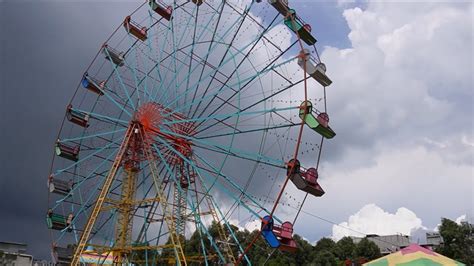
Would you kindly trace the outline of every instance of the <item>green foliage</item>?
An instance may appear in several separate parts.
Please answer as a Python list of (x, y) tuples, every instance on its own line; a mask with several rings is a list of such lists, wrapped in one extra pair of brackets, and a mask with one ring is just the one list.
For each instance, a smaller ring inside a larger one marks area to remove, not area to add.
[[(247, 230), (240, 231), (237, 227), (231, 226), (234, 233), (241, 247), (245, 249), (248, 245), (254, 241), (253, 246), (247, 251), (246, 255), (253, 265), (266, 265), (271, 266), (288, 265), (292, 266), (305, 265), (323, 266), (330, 265), (342, 265), (346, 259), (355, 260), (362, 257), (371, 260), (380, 257), (380, 252), (377, 246), (372, 242), (366, 239), (362, 240), (356, 245), (350, 237), (344, 237), (336, 243), (331, 238), (321, 238), (314, 246), (300, 236), (296, 234), (293, 237), (297, 244), (298, 248), (296, 252), (292, 253), (270, 248), (261, 236), (258, 230), (251, 232)], [(189, 239), (185, 239), (180, 235), (180, 240), (184, 248), (185, 255), (188, 257), (197, 256), (203, 256), (204, 252), (208, 258), (211, 255), (216, 255), (216, 251), (207, 237), (206, 232), (196, 230)], [(235, 258), (237, 259), (241, 251), (233, 237), (231, 237), (227, 226), (215, 223), (212, 223), (207, 230), (214, 240), (216, 240), (215, 244), (222, 250), (222, 241), (219, 241), (219, 230), (218, 226), (222, 226), (227, 236), (225, 241), (229, 242)], [(154, 254), (156, 259), (161, 263), (167, 264), (164, 258), (175, 257), (171, 249), (167, 249), (158, 254)], [(211, 265), (216, 265), (219, 263), (218, 259), (208, 260)], [(136, 254), (135, 257), (141, 260), (144, 254)], [(200, 262), (192, 262), (188, 265), (200, 265)], [(243, 259), (241, 265), (247, 265), (247, 261)]]
[(336, 244), (336, 254), (339, 259), (344, 260), (348, 259), (353, 260), (355, 257), (356, 244), (354, 243), (352, 238), (348, 237), (343, 237), (343, 238), (339, 240)]
[(376, 244), (366, 238), (363, 238), (357, 245), (355, 250), (355, 254), (359, 257), (365, 258), (369, 260), (369, 261), (381, 257), (381, 253), (380, 250)]
[(314, 247), (315, 252), (326, 251), (334, 252), (336, 247), (336, 244), (332, 239), (328, 238), (322, 238), (316, 243), (315, 248)]
[(460, 225), (453, 221), (445, 218), (443, 218), (439, 231), (444, 241), (444, 244), (437, 248), (435, 251), (450, 258), (457, 260), (464, 263), (468, 265), (474, 265), (474, 232), (472, 226), (468, 223), (463, 223)]
[(322, 250), (322, 251), (317, 252), (315, 257), (312, 262), (312, 265), (320, 266), (333, 265), (337, 265), (339, 264), (337, 259), (335, 255), (331, 252), (326, 250)]

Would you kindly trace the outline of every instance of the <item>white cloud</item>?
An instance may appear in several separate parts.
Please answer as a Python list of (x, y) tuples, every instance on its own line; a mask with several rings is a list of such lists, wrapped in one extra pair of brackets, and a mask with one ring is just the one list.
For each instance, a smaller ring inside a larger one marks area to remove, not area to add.
[(464, 215), (462, 215), (455, 219), (455, 221), (457, 224), (461, 224), (461, 222), (467, 221), (467, 217), (464, 213)]
[(255, 230), (260, 229), (261, 223), (261, 221), (256, 219), (255, 220), (248, 222), (245, 224), (244, 228), (250, 231), (251, 232)]
[(402, 206), (414, 211), (431, 227), (439, 223), (441, 217), (454, 217), (460, 213), (474, 214), (473, 205), (474, 171), (472, 137), (472, 100), (474, 96), (472, 89), (472, 50), (473, 44), (472, 3), (431, 2), (427, 3), (404, 2), (368, 1), (366, 7), (346, 9), (343, 13), (350, 29), (349, 38), (353, 47), (346, 49), (326, 47), (321, 55), (328, 68), (328, 75), (335, 81), (328, 89), (328, 107), (332, 125), (338, 135), (333, 139), (324, 143), (321, 175), (321, 183), (327, 193), (320, 199), (311, 200), (307, 208), (323, 217), (341, 221), (355, 210), (369, 203), (393, 209)]
[(328, 103), (333, 126), (337, 131), (338, 137), (325, 152), (342, 156), (350, 149), (364, 149), (364, 153), (371, 155), (376, 151), (377, 144), (387, 147), (395, 145), (400, 146), (423, 143), (429, 145), (425, 140), (429, 139), (437, 143), (445, 143), (451, 139), (461, 140), (463, 136), (472, 135), (472, 58), (472, 23), (471, 6), (442, 3), (435, 4), (370, 2), (365, 10), (358, 7), (345, 10), (343, 14), (350, 29), (349, 38), (353, 47), (346, 49), (327, 47), (321, 55), (334, 82), (328, 91)]
[(334, 225), (332, 231), (332, 238), (338, 240), (345, 236), (363, 236), (367, 234), (389, 235), (396, 234), (410, 235), (411, 231), (423, 228), (422, 221), (415, 213), (408, 209), (403, 207), (399, 208), (394, 214), (385, 211), (376, 205), (374, 204), (367, 204), (355, 214), (350, 216), (347, 222), (343, 222), (338, 225)]

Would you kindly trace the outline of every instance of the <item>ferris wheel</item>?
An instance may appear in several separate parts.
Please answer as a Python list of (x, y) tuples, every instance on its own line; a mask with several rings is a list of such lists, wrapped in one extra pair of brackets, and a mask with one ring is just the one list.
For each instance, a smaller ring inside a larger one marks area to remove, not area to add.
[[(147, 265), (166, 264), (185, 265), (200, 262), (222, 264), (252, 263), (246, 254), (255, 241), (240, 239), (237, 235), (239, 221), (243, 219), (261, 221), (260, 234), (270, 247), (291, 252), (298, 248), (293, 238), (293, 221), (287, 219), (296, 212), (280, 215), (285, 195), (290, 186), (304, 196), (322, 196), (324, 191), (318, 183), (318, 168), (323, 140), (332, 138), (336, 135), (328, 124), (325, 89), (331, 82), (317, 52), (311, 28), (285, 0), (256, 1), (178, 0), (172, 1), (150, 0), (124, 16), (124, 21), (104, 43), (91, 64), (81, 76), (80, 82), (65, 110), (65, 116), (55, 144), (51, 172), (48, 178), (49, 204), (46, 219), (52, 238), (52, 255), (55, 263), (77, 265), (90, 263)], [(197, 241), (199, 248), (190, 251), (184, 244), (191, 237)], [(217, 228), (211, 233), (210, 224)]]

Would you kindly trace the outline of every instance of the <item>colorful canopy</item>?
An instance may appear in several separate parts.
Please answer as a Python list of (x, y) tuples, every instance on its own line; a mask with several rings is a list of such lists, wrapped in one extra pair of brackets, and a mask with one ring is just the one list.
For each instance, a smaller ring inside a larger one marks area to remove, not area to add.
[(364, 264), (362, 265), (371, 266), (422, 266), (451, 265), (455, 266), (460, 265), (465, 265), (461, 263), (422, 247), (416, 244), (411, 244), (411, 245), (396, 252), (370, 262)]
[(113, 263), (113, 255), (112, 253), (104, 254), (98, 254), (92, 247), (88, 247), (86, 251), (81, 255), (80, 260), (81, 263), (85, 263), (88, 265), (112, 265)]

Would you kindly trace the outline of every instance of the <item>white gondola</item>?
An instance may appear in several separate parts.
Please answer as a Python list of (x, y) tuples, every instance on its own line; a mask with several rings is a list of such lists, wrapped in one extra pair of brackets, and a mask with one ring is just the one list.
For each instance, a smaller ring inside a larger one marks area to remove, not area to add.
[(310, 75), (324, 87), (329, 86), (332, 82), (326, 74), (326, 67), (323, 63), (319, 62), (319, 63), (312, 57), (308, 49), (303, 49), (300, 54), (300, 56), (298, 59), (298, 64), (303, 70), (306, 66), (306, 72)]
[(65, 248), (66, 247), (53, 246), (52, 253), (52, 259), (53, 265), (68, 265), (71, 263), (73, 255), (74, 249), (72, 245)]
[(116, 65), (119, 66), (123, 66), (124, 64), (124, 59), (123, 52), (119, 52), (107, 46), (109, 45), (105, 44), (103, 48), (103, 52), (106, 57), (106, 59), (112, 62)]
[(316, 168), (310, 168), (303, 172), (300, 165), (300, 163), (297, 159), (295, 164), (293, 158), (288, 162), (287, 169), (287, 174), (292, 182), (298, 189), (317, 197), (321, 197), (325, 193), (321, 186), (317, 182), (318, 177), (318, 173)]
[(48, 186), (50, 193), (53, 193), (62, 195), (66, 196), (67, 195), (71, 192), (73, 186), (73, 182), (71, 181), (67, 181), (55, 178), (51, 175), (48, 179)]

